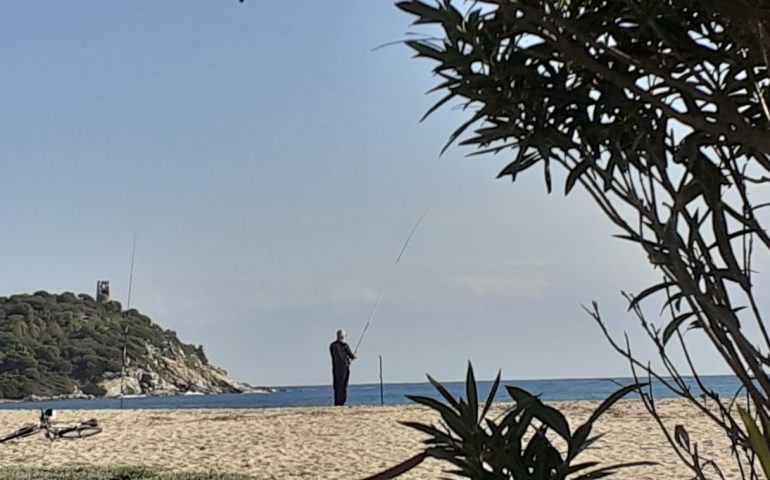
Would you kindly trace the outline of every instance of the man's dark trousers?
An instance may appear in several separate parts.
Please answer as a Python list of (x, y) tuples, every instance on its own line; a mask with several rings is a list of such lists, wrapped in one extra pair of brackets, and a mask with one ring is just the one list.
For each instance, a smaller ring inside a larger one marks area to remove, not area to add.
[(341, 406), (345, 404), (347, 397), (347, 390), (350, 372), (348, 366), (334, 366), (333, 371), (334, 406)]

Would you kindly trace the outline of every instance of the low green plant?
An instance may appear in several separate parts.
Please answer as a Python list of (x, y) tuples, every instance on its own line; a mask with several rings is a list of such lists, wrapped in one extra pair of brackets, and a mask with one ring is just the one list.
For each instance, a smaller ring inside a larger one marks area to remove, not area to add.
[[(500, 383), (499, 372), (484, 403), (480, 405), (472, 366), (469, 362), (465, 384), (466, 398), (455, 398), (438, 382), (429, 376), (429, 380), (446, 402), (423, 396), (408, 396), (412, 401), (435, 410), (441, 417), (441, 426), (416, 422), (403, 422), (403, 424), (427, 434), (425, 455), (451, 463), (456, 468), (446, 473), (477, 480), (586, 480), (607, 477), (623, 468), (656, 464), (648, 461), (627, 462), (604, 466), (595, 461), (579, 462), (577, 457), (596, 442), (602, 435), (591, 436), (592, 428), (597, 419), (617, 401), (629, 393), (640, 388), (640, 384), (629, 385), (621, 388), (604, 400), (585, 423), (572, 431), (565, 416), (557, 409), (543, 403), (539, 397), (515, 386), (504, 387), (515, 404), (495, 419), (487, 418)], [(552, 440), (554, 436), (562, 438), (567, 452), (560, 451)]]
[(254, 477), (243, 475), (214, 472), (169, 472), (151, 468), (124, 466), (126, 467), (92, 466), (83, 465), (79, 466), (44, 468), (0, 468), (0, 477), (4, 480), (253, 480)]

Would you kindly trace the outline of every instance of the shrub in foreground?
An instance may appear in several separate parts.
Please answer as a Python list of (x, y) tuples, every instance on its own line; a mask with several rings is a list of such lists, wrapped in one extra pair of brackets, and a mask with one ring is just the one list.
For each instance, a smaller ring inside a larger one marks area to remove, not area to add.
[[(629, 393), (638, 389), (643, 385), (633, 384), (620, 388), (601, 403), (586, 422), (572, 430), (565, 416), (557, 409), (543, 403), (539, 397), (515, 386), (505, 387), (514, 405), (495, 418), (489, 418), (490, 409), (500, 383), (500, 373), (496, 378), (483, 405), (479, 402), (477, 388), (472, 367), (469, 363), (465, 386), (466, 398), (454, 398), (446, 388), (428, 375), (428, 379), (446, 402), (423, 396), (408, 396), (411, 400), (437, 412), (441, 419), (440, 426), (416, 422), (403, 422), (403, 424), (427, 434), (425, 451), (399, 465), (365, 480), (388, 480), (414, 468), (428, 456), (453, 464), (454, 468), (446, 472), (475, 480), (584, 480), (607, 477), (624, 468), (656, 464), (648, 461), (628, 462), (602, 466), (596, 461), (580, 462), (578, 456), (597, 441), (602, 435), (592, 435), (592, 428), (597, 419), (616, 402)], [(566, 446), (566, 452), (556, 447), (560, 444)], [(554, 445), (555, 436), (562, 440)]]

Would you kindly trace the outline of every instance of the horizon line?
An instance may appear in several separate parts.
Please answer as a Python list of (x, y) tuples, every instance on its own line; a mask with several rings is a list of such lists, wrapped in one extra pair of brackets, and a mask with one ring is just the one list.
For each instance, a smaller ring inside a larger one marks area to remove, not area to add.
[[(600, 381), (627, 380), (633, 380), (633, 376), (602, 376), (600, 377), (567, 377), (545, 378), (531, 378), (509, 379), (501, 378), (501, 382), (531, 382), (554, 381), (583, 381), (587, 380)], [(265, 385), (253, 386), (256, 388), (302, 388), (325, 387), (331, 385), (331, 382), (327, 383), (292, 385)], [(431, 383), (427, 379), (424, 381), (397, 381), (383, 382), (383, 385), (408, 385), (427, 384)], [(703, 378), (728, 377), (735, 377), (735, 375), (730, 373), (724, 373), (720, 374), (699, 374), (698, 377)], [(380, 386), (378, 382), (368, 382), (366, 383), (350, 383), (349, 386)], [(459, 383), (465, 383), (465, 378), (460, 380), (440, 381), (441, 385)], [(491, 383), (495, 379), (480, 379), (476, 378), (476, 383)], [(681, 377), (687, 379), (695, 377), (692, 375), (685, 375)], [(661, 376), (661, 378), (668, 379), (673, 377), (665, 376)], [(641, 377), (639, 381), (645, 381)], [(247, 384), (251, 385), (248, 381)]]

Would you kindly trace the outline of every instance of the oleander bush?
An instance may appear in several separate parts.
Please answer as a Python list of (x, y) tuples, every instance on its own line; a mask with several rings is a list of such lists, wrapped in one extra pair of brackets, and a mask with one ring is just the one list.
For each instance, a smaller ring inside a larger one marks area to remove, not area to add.
[(557, 409), (542, 402), (539, 397), (515, 386), (505, 386), (513, 405), (495, 418), (490, 418), (489, 412), (500, 383), (500, 374), (495, 380), (484, 403), (479, 402), (477, 387), (472, 365), (468, 364), (464, 398), (455, 398), (439, 382), (427, 376), (444, 401), (425, 396), (408, 396), (414, 402), (428, 407), (438, 413), (441, 419), (438, 425), (416, 422), (402, 423), (427, 435), (425, 455), (445, 461), (455, 466), (448, 473), (476, 480), (584, 480), (601, 478), (612, 475), (625, 468), (655, 464), (647, 461), (621, 463), (603, 466), (596, 462), (580, 462), (579, 455), (594, 444), (601, 435), (592, 435), (593, 425), (614, 403), (632, 391), (638, 391), (641, 385), (635, 384), (622, 387), (601, 403), (584, 424), (572, 429), (564, 415)]
[[(422, 30), (405, 42), (417, 57), (432, 61), (440, 98), (425, 116), (445, 105), (460, 107), (466, 117), (451, 134), (447, 145), (456, 142), (471, 149), (471, 155), (494, 154), (507, 158), (499, 176), (516, 181), (538, 169), (549, 193), (562, 177), (565, 196), (579, 190), (588, 195), (616, 230), (615, 236), (634, 245), (660, 278), (636, 294), (625, 294), (631, 310), (656, 351), (662, 367), (652, 368), (650, 359), (637, 357), (625, 339), (610, 336), (595, 301), (588, 310), (616, 350), (630, 363), (632, 373), (655, 378), (717, 426), (730, 441), (739, 478), (758, 479), (757, 456), (770, 474), (770, 328), (765, 320), (768, 314), (767, 288), (760, 285), (770, 249), (768, 186), (770, 182), (770, 2), (751, 0), (407, 0), (396, 3)], [(727, 401), (704, 385), (688, 347), (696, 337), (709, 342), (726, 367), (738, 378), (751, 406), (751, 415), (742, 419)], [(724, 478), (725, 469), (700, 455), (697, 442), (712, 440), (687, 434), (685, 426), (658, 422), (674, 451), (697, 479)], [(641, 396), (650, 413), (660, 421), (650, 391)], [(688, 376), (709, 401), (705, 403), (688, 385)], [(655, 317), (641, 309), (655, 300)]]

